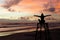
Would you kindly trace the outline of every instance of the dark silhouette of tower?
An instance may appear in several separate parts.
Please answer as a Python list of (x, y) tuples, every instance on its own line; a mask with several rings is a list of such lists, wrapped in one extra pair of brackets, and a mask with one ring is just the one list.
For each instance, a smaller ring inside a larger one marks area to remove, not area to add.
[[(41, 16), (35, 15), (34, 16), (41, 18), (39, 19), (38, 20), (41, 25), (43, 25), (45, 22), (44, 18), (48, 16), (52, 16), (50, 15), (43, 16), (45, 15), (42, 13)], [(41, 19), (41, 20), (40, 21), (40, 19)]]
[[(34, 16), (41, 18), (37, 20), (40, 22), (38, 23), (37, 24), (36, 32), (35, 39), (36, 40), (38, 40), (37, 36), (38, 30), (38, 28), (40, 28), (40, 40), (42, 40), (41, 35), (42, 37), (41, 33), (42, 35), (42, 29), (41, 31), (42, 27), (46, 30), (44, 30), (45, 36), (45, 40), (51, 40), (50, 34), (48, 26), (48, 23), (45, 23), (45, 22), (44, 18), (48, 16), (52, 16), (50, 15), (43, 16), (45, 15), (42, 13), (41, 16), (35, 15)], [(40, 21), (40, 19), (41, 19), (41, 20)], [(40, 25), (41, 26), (39, 26), (39, 25)]]

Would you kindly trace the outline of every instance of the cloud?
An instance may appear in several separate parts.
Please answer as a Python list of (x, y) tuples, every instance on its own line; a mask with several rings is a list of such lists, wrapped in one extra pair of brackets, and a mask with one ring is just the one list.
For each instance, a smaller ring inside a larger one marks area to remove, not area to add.
[[(18, 12), (22, 12), (26, 11), (29, 12), (27, 11), (35, 13), (41, 11), (48, 11), (48, 9), (52, 6), (49, 6), (49, 4), (50, 0), (5, 0), (5, 5), (4, 3), (3, 7), (8, 9), (8, 11), (12, 11), (13, 12), (17, 11)], [(54, 2), (50, 4), (52, 4), (54, 8), (58, 10), (57, 8), (60, 8), (60, 4), (59, 0), (58, 1), (56, 0), (52, 1), (54, 0), (51, 1)]]
[(7, 13), (5, 12), (9, 12), (6, 8), (0, 7), (0, 14)]
[(19, 4), (18, 3), (22, 0), (5, 0), (4, 4), (5, 3), (3, 6), (3, 7), (8, 8), (9, 8), (13, 5)]

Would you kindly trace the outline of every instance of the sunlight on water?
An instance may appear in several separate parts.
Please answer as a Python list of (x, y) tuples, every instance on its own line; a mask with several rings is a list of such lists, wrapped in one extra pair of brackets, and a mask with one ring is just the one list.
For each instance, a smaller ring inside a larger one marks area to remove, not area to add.
[(20, 31), (21, 30), (9, 32), (2, 32), (1, 31), (0, 36), (6, 36), (11, 35), (17, 33), (29, 32), (35, 31), (35, 29), (30, 29), (26, 30), (22, 30)]
[[(32, 27), (29, 26), (29, 27), (25, 27), (28, 28), (28, 29), (24, 29), (24, 30), (18, 30), (20, 28), (21, 29), (21, 27), (17, 27), (17, 29), (13, 29), (13, 31), (6, 31), (5, 32), (4, 31), (2, 32), (0, 31), (0, 36), (8, 36), (8, 35), (11, 35), (16, 33), (23, 33), (23, 32), (33, 32), (33, 31), (36, 31), (36, 27), (34, 27), (32, 26)], [(51, 30), (51, 29), (57, 29), (60, 28), (58, 25), (57, 27), (49, 27), (49, 29)], [(44, 28), (42, 28), (42, 31), (44, 31)], [(23, 28), (25, 28), (24, 26)], [(39, 28), (38, 30), (40, 30)], [(31, 28), (29, 29), (29, 28)], [(32, 27), (33, 27), (33, 28)], [(10, 29), (9, 29), (10, 30)], [(11, 30), (12, 30), (12, 29)]]
[(2, 32), (1, 34), (0, 32), (0, 36), (4, 36), (11, 35), (13, 33), (11, 32)]

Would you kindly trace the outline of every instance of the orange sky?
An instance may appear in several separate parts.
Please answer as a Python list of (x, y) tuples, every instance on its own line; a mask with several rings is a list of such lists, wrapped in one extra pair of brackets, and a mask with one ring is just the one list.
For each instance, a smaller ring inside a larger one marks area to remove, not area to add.
[[(21, 11), (24, 12), (22, 11), (34, 12), (34, 13), (40, 11), (44, 10), (45, 6), (44, 8), (44, 4), (47, 4), (48, 2), (48, 0), (22, 0), (22, 1), (15, 5), (12, 5), (10, 8), (13, 10), (17, 11)], [(60, 8), (60, 3), (56, 3), (56, 4), (57, 5), (53, 7), (57, 8)], [(54, 0), (52, 5), (55, 5), (54, 2), (56, 2), (56, 0)], [(49, 6), (49, 5), (48, 4), (48, 6)]]
[[(49, 9), (49, 7), (52, 7), (50, 6), (52, 4), (53, 7), (56, 8), (55, 12), (60, 14), (60, 1), (57, 1), (57, 0), (52, 0), (52, 2), (50, 3), (50, 0), (21, 0), (21, 1), (20, 0), (15, 0), (13, 1), (11, 0), (9, 1), (9, 0), (7, 0), (8, 3), (4, 3), (2, 7), (6, 9), (3, 9), (2, 11), (0, 10), (4, 15), (5, 13), (3, 13), (3, 10), (7, 9), (6, 10), (8, 10), (8, 12), (6, 11), (6, 13), (11, 12), (11, 15), (13, 16), (13, 13), (12, 12), (14, 12), (15, 13), (14, 16), (16, 16), (16, 12), (20, 12), (17, 14), (19, 18), (21, 15), (24, 15), (27, 16), (27, 13), (29, 15), (33, 13), (35, 14), (36, 13), (36, 14), (40, 12), (41, 13), (41, 11), (46, 10), (49, 12), (48, 9)], [(7, 15), (5, 15), (6, 17)], [(16, 1), (18, 1), (16, 2)], [(1, 2), (1, 3), (3, 3)], [(0, 8), (1, 9), (1, 7)], [(46, 9), (46, 8), (48, 8)], [(4, 11), (5, 12), (5, 11)], [(45, 13), (45, 12), (44, 12)], [(10, 14), (10, 13), (9, 13)], [(9, 16), (9, 15), (8, 15)], [(14, 17), (13, 18), (14, 18)]]
[[(36, 2), (32, 1), (32, 0), (25, 0), (21, 2), (16, 5), (15, 5), (10, 8), (14, 9), (14, 10), (18, 10), (18, 11), (32, 11), (32, 12), (36, 12), (36, 11), (42, 10), (44, 8), (42, 7), (42, 3), (34, 1)], [(15, 6), (18, 6), (18, 7)], [(16, 7), (16, 8), (15, 7)], [(18, 7), (19, 7), (19, 8)]]
[[(55, 8), (60, 8), (60, 1), (59, 0), (6, 0), (5, 4), (3, 6), (12, 10), (21, 12), (21, 11), (23, 12), (23, 11), (38, 12), (38, 11), (41, 11), (45, 9), (45, 6), (46, 6), (46, 8), (48, 8), (47, 6), (49, 6), (50, 7), (50, 5), (52, 4), (54, 8), (55, 7)], [(49, 3), (51, 3), (49, 4)], [(50, 2), (51, 1), (51, 2)]]

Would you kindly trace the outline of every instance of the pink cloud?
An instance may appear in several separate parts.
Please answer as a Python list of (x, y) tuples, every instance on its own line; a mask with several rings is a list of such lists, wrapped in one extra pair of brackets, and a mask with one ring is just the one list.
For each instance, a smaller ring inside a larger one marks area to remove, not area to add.
[[(20, 11), (30, 11), (37, 12), (35, 11), (46, 10), (43, 8), (47, 8), (50, 9), (48, 8), (52, 6), (48, 6), (50, 5), (49, 4), (50, 1), (52, 0), (11, 0), (6, 0), (4, 5), (3, 6), (4, 8), (8, 8), (9, 11), (17, 11), (15, 10)], [(56, 4), (59, 2), (60, 2), (59, 0), (53, 0), (52, 1), (51, 5), (52, 3), (53, 6), (54, 7), (56, 8), (59, 7), (60, 5)], [(58, 5), (58, 6), (57, 7), (57, 5)], [(60, 3), (59, 3), (59, 4), (60, 4)]]
[(19, 4), (18, 3), (22, 0), (5, 0), (5, 5), (4, 3), (3, 7), (8, 8), (12, 6), (13, 5)]

